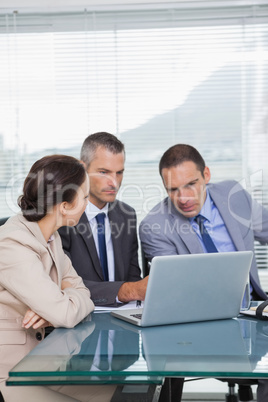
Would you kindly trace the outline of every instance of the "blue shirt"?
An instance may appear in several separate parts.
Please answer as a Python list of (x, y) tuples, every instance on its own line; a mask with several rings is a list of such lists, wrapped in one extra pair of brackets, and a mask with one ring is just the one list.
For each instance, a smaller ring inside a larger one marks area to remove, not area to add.
[[(214, 243), (216, 247), (219, 252), (223, 252), (236, 251), (236, 249), (220, 214), (216, 206), (212, 200), (207, 189), (206, 199), (204, 204), (200, 212), (201, 215), (207, 219), (204, 224)], [(204, 251), (207, 252), (202, 239), (198, 225), (194, 218), (189, 218), (190, 222), (195, 232), (196, 233)]]

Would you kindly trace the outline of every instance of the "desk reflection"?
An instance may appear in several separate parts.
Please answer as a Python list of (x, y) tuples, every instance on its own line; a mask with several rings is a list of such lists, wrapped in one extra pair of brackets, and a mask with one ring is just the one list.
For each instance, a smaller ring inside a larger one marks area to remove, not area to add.
[[(119, 371), (123, 371), (138, 360), (139, 356), (139, 334), (134, 332), (129, 332), (126, 337), (125, 330), (115, 323), (112, 322), (109, 314), (101, 313), (95, 313), (88, 317), (87, 321), (82, 322), (72, 329), (56, 329), (37, 347), (27, 356), (28, 361), (23, 362), (24, 368), (31, 366), (36, 359), (43, 362), (39, 371), (52, 371), (54, 367), (61, 371), (65, 371), (67, 375), (71, 375), (76, 372), (85, 373), (91, 372), (96, 375), (104, 372)], [(37, 357), (42, 355), (42, 359)], [(60, 362), (60, 365), (56, 365)]]
[[(143, 354), (149, 371), (165, 372), (174, 375), (178, 371), (182, 375), (186, 375), (191, 372), (198, 372), (205, 375), (217, 373), (220, 375), (231, 368), (235, 364), (235, 371), (246, 372), (251, 371), (251, 365), (249, 357), (248, 340), (244, 335), (248, 335), (250, 331), (249, 323), (240, 325), (239, 320), (233, 319), (228, 320), (221, 320), (174, 325), (170, 325), (144, 328), (140, 330), (142, 340)], [(124, 323), (120, 324), (128, 331), (135, 330), (132, 324)]]
[(223, 377), (238, 376), (251, 378), (268, 376), (268, 370), (259, 365), (268, 352), (268, 323), (246, 318), (205, 322), (141, 328), (115, 318), (108, 313), (93, 313), (88, 319), (72, 329), (56, 329), (39, 345), (16, 366), (10, 373), (13, 382), (15, 377), (20, 377), (21, 383), (28, 378), (34, 383), (33, 375), (41, 382), (41, 377), (50, 377), (52, 384), (57, 376), (66, 376), (66, 383), (71, 377), (73, 384), (81, 376), (89, 383), (105, 377), (105, 382), (122, 381), (127, 377), (131, 376), (139, 382), (142, 376), (145, 381), (162, 376), (183, 376)]

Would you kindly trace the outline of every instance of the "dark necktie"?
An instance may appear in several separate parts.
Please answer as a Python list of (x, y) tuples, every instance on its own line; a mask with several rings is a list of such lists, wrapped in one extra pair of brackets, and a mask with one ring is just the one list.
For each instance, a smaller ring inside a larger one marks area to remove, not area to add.
[(214, 253), (219, 251), (217, 249), (207, 230), (204, 225), (204, 221), (207, 219), (202, 216), (203, 215), (197, 215), (195, 218), (195, 220), (199, 226), (201, 236), (206, 249), (208, 253)]
[(108, 272), (107, 253), (106, 247), (105, 232), (105, 226), (104, 221), (105, 217), (105, 213), (101, 213), (96, 216), (97, 226), (98, 239), (99, 249), (99, 256), (102, 269), (105, 282), (109, 280)]

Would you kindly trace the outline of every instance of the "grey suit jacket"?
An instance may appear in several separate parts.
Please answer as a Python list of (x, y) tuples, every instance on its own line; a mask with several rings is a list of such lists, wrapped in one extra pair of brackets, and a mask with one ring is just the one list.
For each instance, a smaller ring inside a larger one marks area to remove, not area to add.
[[(232, 181), (226, 181), (215, 184), (208, 184), (209, 193), (212, 199), (219, 211), (237, 251), (250, 250), (254, 251), (254, 239), (263, 244), (268, 243), (268, 211), (252, 199), (250, 195), (242, 188), (238, 182)], [(161, 255), (188, 254), (202, 253), (203, 249), (188, 219), (178, 212), (168, 197), (167, 197), (153, 208), (140, 224), (139, 232), (142, 246), (146, 256), (150, 261), (154, 256)], [(254, 257), (251, 268), (251, 274), (258, 285), (259, 281), (255, 257)]]
[(74, 227), (62, 227), (59, 231), (62, 241), (64, 251), (70, 258), (74, 267), (78, 273), (83, 279), (85, 285), (89, 288), (93, 302), (97, 305), (114, 305), (119, 288), (125, 281), (136, 281), (141, 279), (141, 273), (138, 261), (138, 246), (136, 224), (136, 215), (134, 209), (122, 202), (116, 201), (110, 204), (108, 213), (111, 229), (111, 234), (114, 252), (115, 272), (115, 282), (110, 282), (104, 281), (103, 275), (95, 244), (90, 225), (85, 212), (82, 216), (78, 224)]

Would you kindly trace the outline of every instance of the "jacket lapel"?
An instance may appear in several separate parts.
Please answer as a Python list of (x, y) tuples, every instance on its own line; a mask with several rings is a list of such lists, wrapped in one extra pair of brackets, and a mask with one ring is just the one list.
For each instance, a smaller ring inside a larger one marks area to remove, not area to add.
[[(52, 240), (47, 243), (45, 239), (37, 222), (31, 222), (26, 220), (22, 215), (18, 215), (19, 220), (24, 224), (27, 228), (38, 240), (48, 251), (49, 254), (54, 264), (51, 268), (51, 264), (47, 261), (45, 265), (49, 271), (48, 273), (52, 280), (59, 285), (60, 285), (61, 281), (61, 277), (59, 265), (59, 257), (57, 253), (57, 249), (54, 246), (55, 240)], [(58, 235), (57, 231), (54, 235), (54, 237), (58, 236)]]
[[(56, 247), (54, 247), (55, 243), (55, 240), (53, 240), (49, 242), (47, 246), (49, 253), (54, 263), (55, 267), (55, 269), (51, 269), (50, 275), (53, 281), (61, 285), (61, 281), (62, 277), (61, 271), (58, 265), (59, 263), (59, 258)], [(57, 235), (59, 234), (55, 234), (55, 236)]]
[(171, 228), (174, 227), (178, 235), (182, 240), (188, 249), (190, 254), (194, 254), (203, 253), (203, 250), (200, 242), (193, 229), (191, 224), (188, 219), (178, 212), (170, 200), (170, 205), (169, 207), (171, 212), (170, 217)]
[(113, 246), (114, 256), (114, 263), (116, 268), (115, 271), (115, 280), (117, 281), (124, 280), (124, 266), (122, 258), (122, 233), (124, 229), (125, 222), (123, 216), (118, 212), (116, 201), (110, 204), (108, 214), (110, 223), (111, 231), (111, 237)]
[(209, 192), (212, 199), (218, 209), (227, 229), (232, 240), (237, 250), (241, 251), (245, 250), (245, 246), (241, 232), (238, 226), (232, 216), (230, 212), (228, 203), (228, 199), (225, 194), (221, 194), (215, 189), (212, 184), (209, 188)]
[[(83, 213), (78, 224), (75, 228), (77, 234), (81, 236), (88, 250), (88, 253), (90, 258), (92, 262), (92, 265), (95, 270), (101, 279), (104, 280), (103, 275), (102, 269), (100, 263), (94, 239), (88, 219), (85, 213)], [(88, 257), (87, 255), (86, 258)]]

